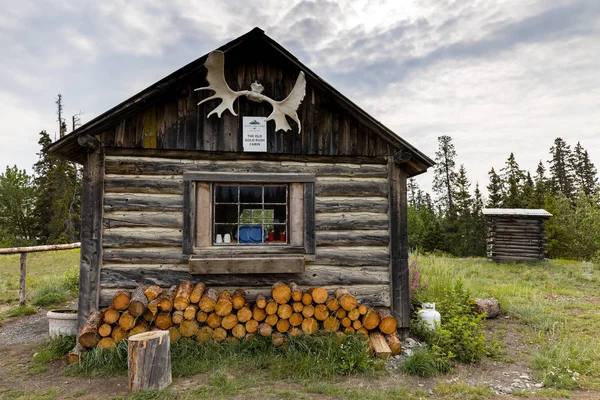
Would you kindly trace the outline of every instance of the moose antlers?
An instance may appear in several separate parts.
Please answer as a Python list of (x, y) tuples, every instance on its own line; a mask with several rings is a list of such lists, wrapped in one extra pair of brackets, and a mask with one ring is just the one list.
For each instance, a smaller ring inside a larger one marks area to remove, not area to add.
[(298, 124), (300, 134), (301, 126), (297, 111), (305, 95), (306, 87), (306, 80), (303, 72), (300, 72), (293, 89), (285, 99), (280, 101), (276, 101), (262, 94), (263, 86), (257, 83), (251, 84), (251, 90), (233, 91), (228, 85), (225, 79), (224, 72), (224, 53), (220, 51), (214, 51), (209, 54), (205, 63), (207, 70), (207, 79), (209, 86), (195, 89), (195, 91), (210, 90), (215, 92), (213, 95), (199, 102), (198, 105), (214, 99), (220, 99), (221, 103), (206, 116), (209, 117), (214, 113), (220, 118), (222, 113), (228, 109), (234, 116), (238, 116), (233, 107), (234, 101), (241, 96), (245, 96), (250, 100), (257, 102), (265, 101), (272, 105), (273, 110), (266, 120), (274, 120), (276, 125), (276, 131), (281, 130), (287, 131), (292, 130), (286, 118), (287, 115)]

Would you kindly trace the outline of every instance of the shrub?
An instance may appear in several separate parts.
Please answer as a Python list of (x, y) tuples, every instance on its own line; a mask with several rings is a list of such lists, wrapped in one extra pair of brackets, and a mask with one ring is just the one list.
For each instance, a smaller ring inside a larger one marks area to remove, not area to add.
[(77, 265), (76, 267), (72, 267), (68, 269), (63, 273), (62, 280), (62, 286), (70, 292), (74, 296), (78, 296), (79, 284), (79, 268)]
[(469, 291), (464, 288), (462, 281), (458, 280), (455, 284), (444, 289), (436, 303), (436, 309), (441, 313), (441, 324), (437, 326), (435, 332), (425, 329), (416, 313), (411, 325), (413, 333), (421, 340), (425, 341), (429, 346), (429, 352), (435, 359), (438, 369), (442, 372), (448, 371), (452, 361), (467, 363), (475, 362), (490, 354), (486, 342), (486, 337), (482, 332), (484, 315), (475, 315), (472, 310), (473, 302)]
[(54, 291), (50, 288), (46, 289), (37, 294), (32, 302), (36, 306), (42, 307), (53, 306), (57, 306), (61, 304), (68, 298), (69, 298), (69, 294), (64, 291), (60, 289), (55, 289)]

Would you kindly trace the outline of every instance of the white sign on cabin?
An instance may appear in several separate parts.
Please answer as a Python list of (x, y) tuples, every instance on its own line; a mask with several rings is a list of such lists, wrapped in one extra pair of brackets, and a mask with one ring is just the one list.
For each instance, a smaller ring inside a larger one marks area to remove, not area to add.
[(246, 152), (267, 152), (267, 138), (266, 117), (249, 117), (243, 116), (243, 150)]

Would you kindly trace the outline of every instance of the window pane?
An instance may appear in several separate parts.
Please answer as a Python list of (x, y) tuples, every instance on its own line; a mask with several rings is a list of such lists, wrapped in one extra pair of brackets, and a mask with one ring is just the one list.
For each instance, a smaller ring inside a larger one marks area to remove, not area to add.
[(285, 204), (287, 202), (286, 187), (285, 185), (281, 186), (264, 186), (264, 199), (265, 203), (281, 203)]
[(262, 186), (240, 186), (240, 202), (245, 203), (262, 203)]
[(215, 223), (238, 223), (238, 206), (234, 205), (216, 204), (215, 207)]
[(223, 185), (215, 185), (215, 200), (217, 203), (221, 203), (225, 202), (230, 203), (234, 203), (238, 201), (238, 189), (237, 185), (233, 186)]
[(265, 214), (267, 211), (270, 213), (273, 223), (287, 223), (286, 208), (288, 208), (284, 205), (265, 205)]
[(247, 224), (262, 224), (262, 204), (250, 204), (248, 205), (240, 205), (240, 223)]

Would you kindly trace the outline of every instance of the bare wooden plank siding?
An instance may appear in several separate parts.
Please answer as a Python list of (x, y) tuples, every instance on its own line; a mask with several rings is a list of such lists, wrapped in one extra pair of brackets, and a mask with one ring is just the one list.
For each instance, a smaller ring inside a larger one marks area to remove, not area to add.
[(181, 211), (183, 206), (183, 199), (181, 195), (163, 194), (129, 193), (106, 193), (104, 200), (104, 211), (167, 211), (174, 210)]
[(133, 227), (154, 227), (177, 228), (182, 228), (183, 218), (181, 209), (176, 211), (122, 211), (106, 212), (104, 213), (103, 224), (104, 228)]
[(137, 176), (106, 175), (104, 184), (105, 192), (112, 193), (144, 193), (167, 194), (183, 194), (183, 181), (182, 176), (177, 175), (173, 176), (155, 176), (151, 175)]
[(154, 246), (167, 247), (180, 247), (182, 242), (183, 235), (181, 229), (152, 227), (146, 227), (142, 228), (138, 227), (134, 228), (129, 227), (113, 228), (105, 228), (103, 234), (103, 244), (104, 248), (110, 248), (117, 247), (121, 248), (134, 247)]

